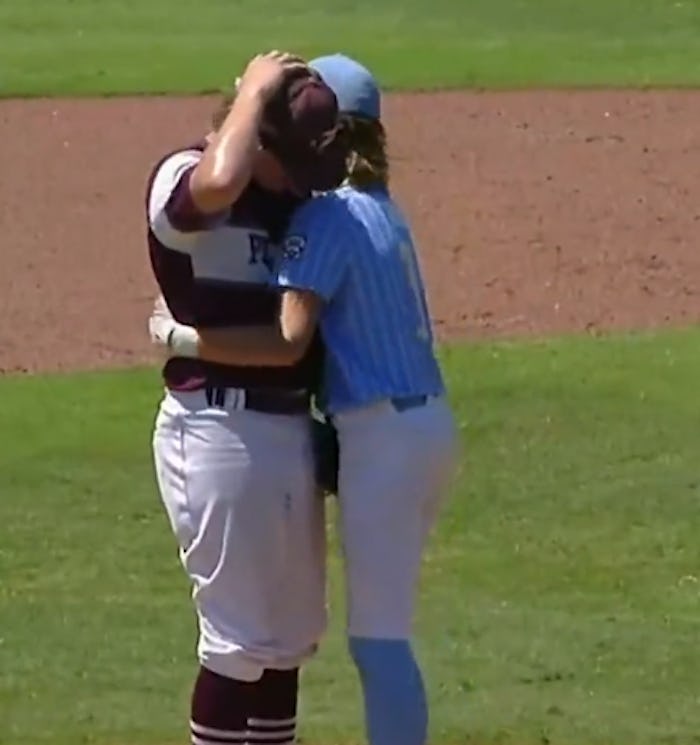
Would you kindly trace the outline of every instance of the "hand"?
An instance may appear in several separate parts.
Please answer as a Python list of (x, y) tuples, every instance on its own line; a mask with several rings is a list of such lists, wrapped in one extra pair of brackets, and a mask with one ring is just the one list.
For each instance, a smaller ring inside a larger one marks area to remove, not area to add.
[(169, 338), (177, 324), (168, 307), (163, 296), (159, 295), (155, 302), (150, 316), (148, 320), (149, 335), (152, 343), (161, 348), (161, 351), (167, 352), (169, 345)]
[(277, 91), (285, 79), (291, 72), (305, 69), (308, 65), (299, 57), (285, 52), (275, 51), (257, 55), (249, 62), (244, 74), (236, 82), (236, 87), (239, 94), (249, 93), (258, 96), (265, 102), (269, 101)]
[(176, 357), (198, 358), (199, 335), (196, 328), (179, 323), (173, 317), (162, 295), (159, 295), (154, 304), (148, 324), (151, 341), (158, 348), (165, 360)]

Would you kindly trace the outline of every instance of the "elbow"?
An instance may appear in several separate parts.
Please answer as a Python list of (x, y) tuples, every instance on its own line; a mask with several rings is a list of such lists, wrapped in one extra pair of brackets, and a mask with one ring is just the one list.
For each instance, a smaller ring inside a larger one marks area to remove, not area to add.
[(286, 366), (292, 366), (300, 362), (306, 353), (309, 345), (308, 339), (291, 339), (286, 341), (280, 355), (280, 363)]
[(280, 360), (281, 363), (286, 366), (292, 366), (300, 362), (303, 357), (305, 352), (305, 348), (299, 345), (286, 345)]

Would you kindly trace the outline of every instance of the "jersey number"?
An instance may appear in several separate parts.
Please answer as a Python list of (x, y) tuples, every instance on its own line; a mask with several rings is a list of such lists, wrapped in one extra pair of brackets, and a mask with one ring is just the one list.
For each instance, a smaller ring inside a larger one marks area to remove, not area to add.
[(417, 337), (422, 341), (430, 341), (430, 323), (425, 305), (421, 281), (414, 249), (411, 243), (407, 241), (402, 241), (399, 247), (401, 256), (410, 286), (414, 296), (415, 306), (418, 319), (418, 324), (416, 330)]

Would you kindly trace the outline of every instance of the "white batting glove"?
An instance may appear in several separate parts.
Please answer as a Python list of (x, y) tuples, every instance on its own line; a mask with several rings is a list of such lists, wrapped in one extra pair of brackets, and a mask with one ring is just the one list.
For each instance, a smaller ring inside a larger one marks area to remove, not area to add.
[(159, 295), (155, 302), (150, 316), (148, 320), (148, 325), (151, 342), (163, 352), (166, 358), (179, 357), (198, 358), (198, 348), (199, 336), (195, 328), (181, 324), (174, 319), (162, 295)]
[(148, 327), (150, 338), (152, 343), (159, 347), (168, 348), (168, 338), (176, 323), (161, 293), (155, 300), (148, 322)]

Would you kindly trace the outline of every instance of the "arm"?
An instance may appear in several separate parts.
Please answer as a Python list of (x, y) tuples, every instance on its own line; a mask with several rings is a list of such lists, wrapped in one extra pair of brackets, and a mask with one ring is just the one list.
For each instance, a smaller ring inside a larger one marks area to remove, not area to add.
[(194, 357), (217, 363), (240, 366), (286, 366), (295, 364), (306, 352), (313, 338), (321, 308), (322, 301), (320, 297), (311, 292), (290, 290), (283, 293), (279, 323), (274, 326), (235, 327), (199, 329), (177, 323), (164, 306), (163, 301), (158, 301), (149, 322), (151, 338), (154, 343), (168, 348), (170, 357)]
[(233, 204), (239, 197), (251, 179), (254, 159), (259, 148), (258, 133), (265, 105), (278, 89), (288, 72), (304, 65), (299, 59), (286, 53), (273, 52), (256, 56), (249, 64), (238, 85), (237, 94), (230, 111), (221, 127), (211, 138), (202, 158), (191, 174), (189, 185), (192, 201), (199, 211), (205, 214), (216, 214)]
[(290, 233), (284, 241), (283, 259), (276, 275), (276, 283), (283, 291), (279, 322), (274, 326), (266, 326), (207, 329), (197, 329), (176, 323), (171, 316), (155, 308), (150, 320), (151, 336), (154, 343), (168, 348), (170, 356), (197, 357), (224, 364), (245, 365), (291, 365), (301, 358), (310, 344), (324, 303), (332, 300), (342, 283), (348, 266), (350, 232), (341, 207), (321, 197), (309, 201), (296, 212), (290, 226)]
[(198, 330), (199, 338), (197, 348), (198, 356), (203, 359), (230, 365), (283, 366), (293, 365), (301, 359), (306, 352), (314, 335), (321, 309), (321, 298), (311, 292), (301, 291), (288, 291), (283, 293), (279, 323), (274, 326), (264, 326), (239, 328), (205, 329)]
[(266, 102), (281, 83), (288, 72), (302, 64), (292, 56), (276, 52), (256, 57), (249, 65), (238, 86), (238, 93), (230, 112), (218, 132), (209, 136), (209, 142), (204, 152), (197, 150), (180, 151), (162, 162), (152, 180), (148, 200), (148, 216), (149, 226), (160, 243), (173, 250), (189, 254), (198, 244), (198, 234), (214, 225), (240, 196), (250, 180), (255, 156), (258, 149), (258, 128)]
[(211, 139), (199, 163), (194, 169), (190, 177), (189, 188), (192, 200), (197, 209), (204, 214), (216, 214), (233, 204), (239, 197), (251, 179), (253, 160), (258, 147), (258, 129), (264, 105), (263, 99), (253, 91), (237, 95), (232, 107), (220, 130)]

